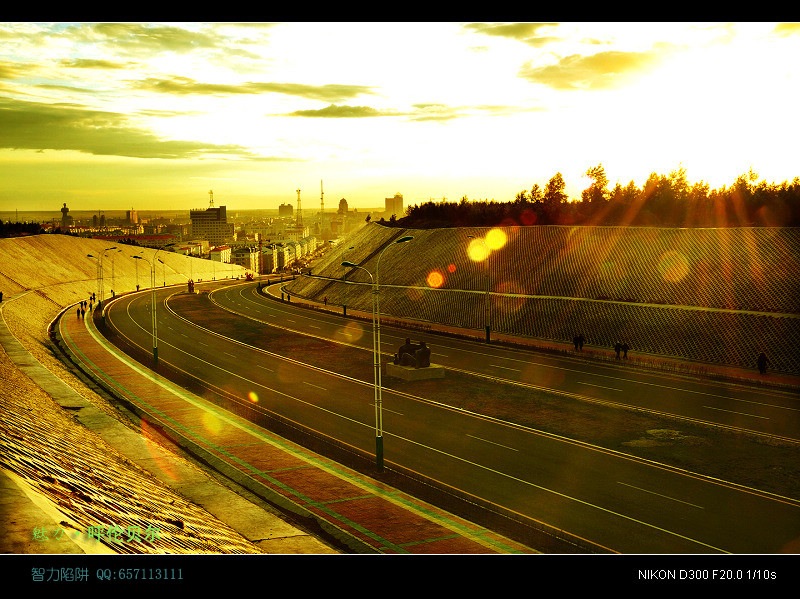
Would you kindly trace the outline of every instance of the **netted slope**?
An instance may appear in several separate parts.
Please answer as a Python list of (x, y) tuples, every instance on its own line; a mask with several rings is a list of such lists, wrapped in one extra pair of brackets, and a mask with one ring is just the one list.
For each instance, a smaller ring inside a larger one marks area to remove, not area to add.
[[(392, 229), (372, 223), (330, 251), (314, 268), (314, 276), (298, 278), (286, 287), (295, 295), (369, 311), (371, 307), (370, 284), (380, 257), (381, 313), (481, 330), (485, 324), (486, 289), (488, 281), (491, 325), (494, 331), (565, 341), (582, 331), (593, 345), (611, 346), (617, 341), (627, 341), (636, 351), (753, 368), (757, 352), (767, 351), (774, 369), (800, 373), (800, 353), (795, 348), (800, 341), (800, 230), (791, 228), (675, 229), (607, 227), (508, 227), (487, 237), (488, 229), (472, 228), (422, 230)], [(478, 238), (495, 247), (505, 238), (504, 244), (491, 252), (488, 262), (471, 261), (468, 248)], [(392, 246), (392, 241), (407, 234), (415, 237), (411, 242)], [(342, 268), (343, 259), (358, 264), (367, 270)]]

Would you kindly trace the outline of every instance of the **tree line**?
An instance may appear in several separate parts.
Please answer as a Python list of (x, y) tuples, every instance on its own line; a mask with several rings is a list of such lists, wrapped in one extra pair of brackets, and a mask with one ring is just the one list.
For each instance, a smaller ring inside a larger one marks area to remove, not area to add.
[(561, 173), (556, 173), (543, 188), (535, 183), (530, 190), (519, 191), (513, 201), (501, 202), (493, 200), (471, 201), (465, 196), (458, 202), (428, 202), (408, 207), (404, 216), (379, 220), (385, 225), (413, 228), (432, 228), (466, 226), (521, 226), (544, 225), (695, 227), (719, 227), (800, 226), (800, 178), (778, 184), (758, 180), (758, 175), (751, 170), (737, 178), (731, 186), (713, 190), (704, 182), (689, 184), (683, 167), (667, 175), (651, 174), (641, 189), (632, 181), (624, 187), (618, 183), (611, 189), (603, 165), (599, 164), (585, 172), (592, 183), (582, 191), (580, 200), (571, 200), (565, 192), (565, 183)]

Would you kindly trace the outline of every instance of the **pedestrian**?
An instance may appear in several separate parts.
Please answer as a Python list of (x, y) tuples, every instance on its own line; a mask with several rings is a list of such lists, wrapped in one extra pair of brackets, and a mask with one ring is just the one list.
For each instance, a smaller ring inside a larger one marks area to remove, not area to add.
[(769, 362), (764, 352), (761, 352), (757, 359), (757, 363), (759, 371), (762, 375), (766, 374), (768, 362)]
[(630, 347), (627, 342), (624, 342), (622, 346), (621, 347), (623, 354), (623, 359), (627, 359), (628, 357), (628, 351)]
[(77, 309), (77, 318), (80, 319), (81, 315), (81, 309), (79, 306)]
[(84, 308), (80, 308), (80, 317), (83, 318), (85, 317), (85, 310)]
[(620, 360), (620, 354), (622, 347), (621, 343), (617, 342), (614, 347), (615, 352), (616, 356), (616, 360)]
[(327, 296), (324, 296), (324, 305), (327, 306), (328, 299)]
[(578, 351), (579, 347), (579, 336), (577, 335), (573, 337), (573, 342), (575, 350), (576, 351)]
[(581, 332), (578, 336), (578, 351), (582, 351), (585, 340), (584, 336)]

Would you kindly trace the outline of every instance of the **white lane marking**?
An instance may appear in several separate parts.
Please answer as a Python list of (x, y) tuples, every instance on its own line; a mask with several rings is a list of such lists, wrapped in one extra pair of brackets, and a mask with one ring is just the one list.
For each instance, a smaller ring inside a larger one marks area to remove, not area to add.
[(582, 381), (577, 381), (579, 385), (580, 384), (601, 388), (609, 390), (619, 391), (623, 391), (620, 389), (602, 386)]
[(231, 353), (227, 352), (222, 352), (232, 357), (236, 358), (237, 356)]
[(491, 441), (484, 438), (478, 437), (473, 435), (467, 434), (467, 436), (480, 441), (498, 446), (507, 449), (514, 451), (519, 451), (518, 449)]
[(617, 481), (618, 484), (626, 486), (643, 492), (655, 495), (661, 497), (693, 507), (700, 509), (706, 509), (702, 506), (694, 504), (684, 501), (665, 495), (626, 483), (619, 481)]
[(721, 408), (717, 408), (712, 406), (705, 406), (705, 405), (701, 406), (708, 409), (713, 410), (724, 412), (756, 418), (764, 419), (769, 420), (771, 419), (768, 417), (760, 416), (752, 414), (730, 410), (726, 410)]
[(518, 369), (501, 366), (493, 364), (488, 365), (492, 368), (497, 368), (506, 370), (510, 370), (516, 372), (520, 372), (520, 370)]
[(261, 365), (258, 365), (257, 363), (256, 367), (258, 367), (262, 369), (266, 370), (270, 372), (274, 372), (274, 370)]
[(323, 387), (317, 385), (304, 381), (302, 382), (305, 384), (322, 390), (327, 391), (327, 389)]

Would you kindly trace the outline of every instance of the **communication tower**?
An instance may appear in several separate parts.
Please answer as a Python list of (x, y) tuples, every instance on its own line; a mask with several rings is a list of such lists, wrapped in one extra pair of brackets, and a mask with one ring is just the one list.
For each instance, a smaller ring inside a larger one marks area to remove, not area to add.
[(296, 224), (299, 228), (303, 226), (302, 217), (301, 201), (300, 194), (300, 189), (296, 189), (297, 197), (297, 213)]

